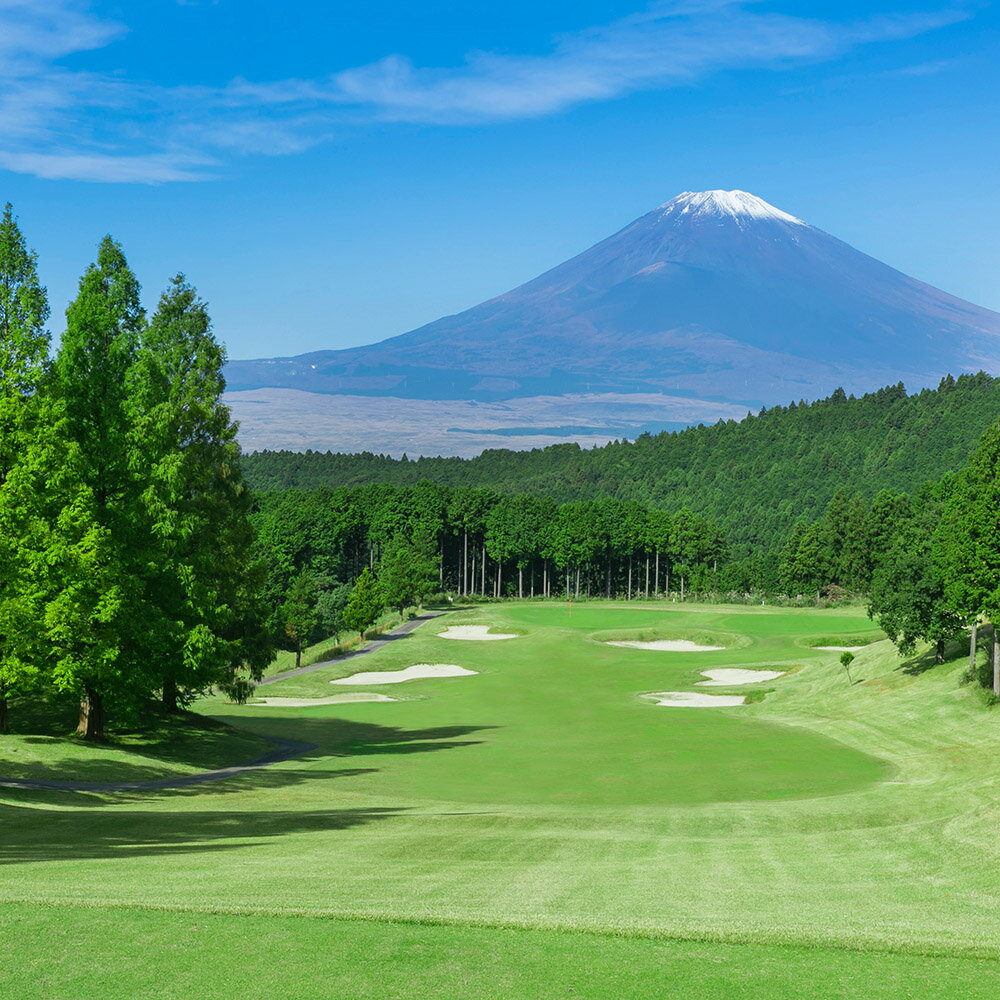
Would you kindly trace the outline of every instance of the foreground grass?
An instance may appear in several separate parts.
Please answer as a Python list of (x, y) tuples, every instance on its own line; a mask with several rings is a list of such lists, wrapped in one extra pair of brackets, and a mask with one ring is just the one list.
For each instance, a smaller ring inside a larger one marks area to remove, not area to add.
[[(455, 1000), (537, 1000), (556, 996), (586, 1000), (646, 1000), (651, 997), (778, 998), (785, 1000), (854, 1000), (863, 996), (886, 1000), (995, 1000), (1000, 964), (993, 961), (861, 953), (825, 949), (641, 939), (559, 932), (287, 917), (8, 905), (0, 910), (0, 935), (18, 940), (17, 961), (0, 969), (1, 994), (25, 1000), (50, 1000), (54, 997), (100, 997), (104, 1000), (189, 1000), (273, 1000), (276, 996), (304, 1000)], [(76, 957), (56, 964), (53, 954)]]
[[(112, 949), (145, 920), (151, 940), (164, 943), (156, 962), (182, 985), (192, 975), (180, 941), (200, 940), (184, 927), (218, 927), (216, 966), (229, 970), (247, 962), (246, 996), (272, 982), (271, 995), (422, 996), (976, 996), (984, 975), (995, 992), (995, 966), (977, 960), (1000, 958), (1000, 807), (1000, 716), (960, 682), (965, 662), (901, 661), (884, 641), (858, 654), (849, 685), (836, 655), (811, 649), (820, 639), (850, 646), (871, 636), (871, 625), (858, 610), (629, 606), (595, 603), (579, 606), (512, 604), (457, 613), (447, 623), (487, 624), (520, 638), (490, 644), (439, 639), (434, 621), (371, 655), (269, 686), (267, 696), (323, 697), (350, 689), (328, 685), (346, 674), (424, 663), (459, 663), (477, 675), (381, 688), (402, 702), (285, 709), (206, 703), (201, 708), (255, 738), (274, 735), (307, 740), (318, 748), (301, 758), (214, 785), (154, 794), (102, 795), (0, 791), (0, 897), (10, 914), (38, 922), (34, 975), (65, 976), (59, 942), (90, 942), (140, 995), (159, 996), (139, 980), (152, 974), (124, 943), (120, 962)], [(666, 709), (640, 699), (643, 692), (694, 689), (703, 668), (772, 665), (788, 671), (759, 703), (732, 709)], [(718, 640), (719, 653), (677, 654), (607, 647), (599, 639), (631, 632)], [(54, 980), (49, 995), (113, 996)], [(175, 994), (212, 997), (208, 971), (204, 986)], [(679, 984), (674, 992), (649, 990), (649, 981)], [(796, 975), (820, 986), (797, 994)], [(180, 908), (190, 913), (155, 913), (134, 907)]]

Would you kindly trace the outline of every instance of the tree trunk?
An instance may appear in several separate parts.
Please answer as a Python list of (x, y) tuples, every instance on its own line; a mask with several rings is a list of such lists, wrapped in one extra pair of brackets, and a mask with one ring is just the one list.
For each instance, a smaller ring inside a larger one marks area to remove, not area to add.
[(655, 551), (654, 589), (654, 596), (658, 595), (659, 591), (659, 583), (660, 579), (659, 570), (659, 556), (660, 556), (658, 548)]
[(302, 650), (301, 646), (297, 646), (295, 653), (296, 658), (295, 665), (296, 669), (300, 668), (301, 664), (301, 660)]
[(482, 547), (480, 573), (481, 571), (481, 593), (485, 598), (486, 560), (485, 541)]
[(5, 734), (9, 733), (8, 697), (5, 689), (0, 689), (0, 734)]
[(498, 562), (497, 567), (495, 593), (495, 598), (499, 599), (500, 597), (502, 581), (502, 564)]
[(969, 670), (974, 681), (976, 672), (976, 661), (978, 630), (978, 624), (973, 621), (970, 632), (969, 661)]
[(650, 569), (650, 560), (647, 553), (645, 561), (645, 577), (644, 596), (648, 601), (649, 595)]
[(472, 566), (469, 587), (467, 590), (467, 595), (473, 589), (475, 588), (475, 583), (477, 576), (476, 556), (474, 552), (472, 560)]
[(518, 598), (521, 599), (523, 598), (523, 569), (520, 565), (518, 568)]
[(633, 567), (633, 558), (629, 556), (628, 571), (627, 600), (632, 600), (632, 589)]
[(611, 559), (609, 554), (606, 561), (606, 598), (611, 599)]
[(462, 595), (466, 596), (468, 592), (468, 571), (469, 567), (468, 560), (468, 537), (467, 530), (463, 530), (463, 562), (462, 585)]
[(165, 678), (163, 683), (161, 699), (163, 707), (170, 712), (178, 712), (178, 694), (176, 680), (174, 677), (170, 676)]
[(547, 560), (543, 560), (543, 574), (542, 587), (543, 597), (549, 597), (548, 567)]
[(87, 740), (103, 740), (105, 735), (104, 712), (102, 697), (97, 691), (89, 687), (85, 687), (84, 693), (81, 698), (79, 723), (76, 731)]
[(937, 639), (935, 647), (935, 664), (941, 664), (944, 662), (945, 654), (945, 641), (942, 639)]
[(575, 589), (575, 598), (579, 600), (580, 592), (580, 569), (579, 564), (576, 568)]
[(682, 574), (681, 578), (680, 595), (681, 602), (683, 602), (685, 598), (685, 578)]
[(993, 644), (993, 657), (992, 661), (993, 677), (993, 692), (995, 696), (1000, 697), (1000, 632), (994, 623)]
[(669, 565), (665, 572), (665, 596), (669, 599), (670, 587), (670, 572)]

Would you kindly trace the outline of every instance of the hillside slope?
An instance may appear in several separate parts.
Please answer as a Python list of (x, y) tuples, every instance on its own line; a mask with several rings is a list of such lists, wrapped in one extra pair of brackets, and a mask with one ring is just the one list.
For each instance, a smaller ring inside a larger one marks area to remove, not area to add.
[(731, 421), (613, 443), (587, 451), (571, 444), (524, 452), (493, 450), (471, 460), (445, 458), (396, 460), (370, 454), (338, 455), (325, 453), (265, 452), (244, 456), (247, 479), (257, 490), (328, 487), (375, 482), (407, 484), (428, 480), (454, 486), (489, 486), (507, 492), (527, 491), (565, 501), (609, 494), (675, 510), (685, 504), (726, 528), (735, 555), (772, 549), (799, 517), (817, 518), (833, 495), (842, 489), (871, 497), (881, 489), (909, 491), (964, 464), (981, 434), (1000, 414), (1000, 380), (981, 373), (943, 380), (938, 388), (908, 395), (900, 384), (855, 399), (839, 392), (819, 402), (772, 408), (739, 422)]

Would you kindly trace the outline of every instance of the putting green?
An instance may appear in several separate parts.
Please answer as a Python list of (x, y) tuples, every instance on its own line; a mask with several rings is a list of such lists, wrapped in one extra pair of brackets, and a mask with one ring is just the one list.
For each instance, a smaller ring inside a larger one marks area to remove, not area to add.
[[(461, 664), (476, 675), (408, 681), (390, 689), (401, 702), (278, 708), (202, 702), (200, 710), (232, 723), (248, 735), (308, 740), (317, 748), (301, 758), (218, 783), (168, 791), (110, 795), (0, 789), (0, 899), (41, 906), (38, 959), (41, 966), (79, 905), (100, 904), (128, 931), (132, 906), (225, 911), (246, 922), (239, 942), (297, 914), (451, 924), (426, 932), (442, 945), (471, 937), (454, 926), (514, 927), (741, 944), (779, 968), (778, 948), (801, 948), (818, 957), (807, 975), (852, 964), (819, 957), (825, 949), (953, 955), (952, 996), (983, 970), (966, 959), (1000, 957), (999, 771), (1000, 715), (961, 682), (962, 653), (940, 668), (925, 659), (903, 662), (885, 641), (859, 652), (849, 684), (836, 655), (808, 648), (814, 637), (870, 639), (872, 627), (860, 610), (821, 611), (657, 605), (525, 604), (479, 607), (433, 622), (373, 653), (269, 686), (267, 696), (316, 699), (353, 688), (328, 683), (351, 673), (437, 663)], [(735, 709), (660, 708), (639, 696), (650, 691), (697, 691), (702, 669), (779, 668), (786, 675), (763, 684), (765, 698)], [(606, 646), (601, 636), (637, 632), (689, 638), (735, 637), (720, 651), (683, 653)], [(481, 624), (519, 637), (494, 643), (439, 639), (445, 624)], [(113, 752), (67, 743), (66, 756), (86, 772), (88, 754), (99, 754), (102, 779), (112, 781)], [(200, 752), (195, 740), (169, 766), (197, 770)], [(878, 996), (879, 971), (845, 996)], [(355, 937), (356, 923), (330, 922), (330, 939)], [(789, 995), (777, 971), (762, 995)], [(122, 774), (128, 780), (138, 750), (131, 746)], [(443, 965), (441, 996), (456, 993)], [(57, 762), (46, 746), (47, 777)]]

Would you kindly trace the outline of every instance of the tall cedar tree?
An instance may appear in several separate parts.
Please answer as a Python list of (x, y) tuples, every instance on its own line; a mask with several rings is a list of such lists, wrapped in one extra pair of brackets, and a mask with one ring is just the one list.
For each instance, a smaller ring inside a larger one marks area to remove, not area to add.
[(357, 580), (348, 599), (343, 615), (343, 620), (346, 626), (356, 632), (363, 638), (365, 631), (377, 622), (385, 606), (385, 598), (380, 585), (368, 568), (365, 568)]
[[(36, 254), (28, 249), (12, 212), (12, 205), (6, 204), (0, 222), (0, 496), (29, 435), (33, 403), (46, 368), (50, 340), (45, 325), (50, 313), (46, 290), (38, 281)], [(0, 734), (8, 731), (8, 693), (31, 674), (29, 664), (18, 657), (13, 636), (24, 628), (23, 606), (19, 598), (21, 580), (16, 549), (11, 545), (17, 537), (0, 527)]]
[(225, 351), (212, 335), (207, 308), (181, 274), (173, 279), (143, 335), (132, 377), (133, 432), (130, 449), (136, 476), (143, 478), (142, 507), (152, 535), (140, 570), (155, 617), (143, 631), (150, 645), (148, 654), (157, 667), (163, 704), (176, 711), (179, 701), (212, 683), (228, 683), (243, 666), (255, 677), (272, 657), (258, 597), (263, 571), (252, 559), (253, 537), (249, 520), (250, 496), (242, 477), (236, 425), (223, 401)]
[(27, 584), (22, 589), (22, 607), (37, 629), (22, 632), (22, 649), (38, 662), (47, 662), (55, 688), (79, 694), (81, 705), (79, 732), (90, 740), (103, 738), (106, 703), (112, 698), (124, 707), (146, 695), (151, 667), (139, 640), (150, 617), (137, 570), (147, 538), (132, 461), (128, 391), (144, 316), (139, 301), (139, 286), (118, 244), (107, 236), (100, 245), (97, 261), (81, 279), (78, 296), (67, 309), (67, 324), (35, 431), (9, 481), (17, 490), (12, 506), (18, 518), (19, 558)]

